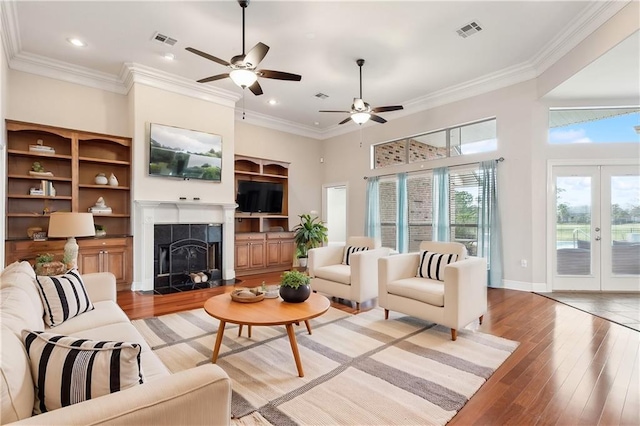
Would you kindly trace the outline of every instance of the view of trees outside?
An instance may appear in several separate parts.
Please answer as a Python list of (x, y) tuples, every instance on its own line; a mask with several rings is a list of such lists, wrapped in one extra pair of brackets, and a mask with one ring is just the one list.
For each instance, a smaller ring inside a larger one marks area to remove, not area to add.
[(396, 224), (397, 218), (397, 179), (395, 178), (380, 180), (379, 185), (379, 198), (381, 229), (381, 240), (382, 246), (396, 249), (396, 232), (397, 228)]

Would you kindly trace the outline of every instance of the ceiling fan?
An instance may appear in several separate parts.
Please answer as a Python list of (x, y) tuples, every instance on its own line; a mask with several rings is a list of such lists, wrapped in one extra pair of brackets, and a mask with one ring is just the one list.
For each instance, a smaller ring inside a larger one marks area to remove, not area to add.
[(255, 45), (249, 52), (245, 54), (245, 10), (251, 0), (237, 0), (242, 9), (242, 54), (232, 57), (230, 61), (226, 61), (191, 47), (187, 47), (186, 50), (205, 58), (230, 68), (231, 72), (216, 75), (198, 80), (197, 83), (207, 83), (229, 77), (237, 85), (243, 88), (248, 87), (254, 95), (258, 96), (263, 94), (262, 88), (257, 80), (260, 77), (272, 79), (296, 81), (300, 81), (302, 77), (300, 75), (278, 71), (268, 70), (263, 69), (259, 70), (255, 69), (264, 58), (270, 47), (260, 42)]
[(318, 112), (347, 113), (351, 115), (339, 123), (339, 125), (344, 124), (351, 120), (360, 125), (365, 123), (370, 119), (382, 124), (388, 121), (381, 117), (375, 114), (378, 113), (394, 111), (403, 109), (403, 105), (377, 107), (373, 108), (367, 103), (362, 100), (362, 67), (365, 63), (365, 59), (359, 59), (355, 61), (359, 67), (360, 81), (360, 98), (355, 98), (350, 111), (322, 110)]

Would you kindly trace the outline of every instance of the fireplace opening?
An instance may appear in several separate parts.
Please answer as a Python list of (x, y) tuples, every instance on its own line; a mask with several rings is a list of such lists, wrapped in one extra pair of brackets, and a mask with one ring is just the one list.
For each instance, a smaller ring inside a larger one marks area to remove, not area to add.
[(182, 224), (170, 224), (166, 225), (155, 225), (154, 234), (154, 293), (165, 294), (205, 288), (217, 287), (222, 284), (222, 225)]

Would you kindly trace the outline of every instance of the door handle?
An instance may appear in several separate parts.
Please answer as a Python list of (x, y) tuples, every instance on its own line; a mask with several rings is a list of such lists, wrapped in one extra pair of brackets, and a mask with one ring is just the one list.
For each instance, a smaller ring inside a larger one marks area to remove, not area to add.
[(600, 241), (601, 239), (601, 237), (600, 236), (596, 236), (595, 239), (596, 241)]
[(599, 226), (598, 228), (597, 226), (595, 229), (596, 232), (599, 232), (600, 230)]

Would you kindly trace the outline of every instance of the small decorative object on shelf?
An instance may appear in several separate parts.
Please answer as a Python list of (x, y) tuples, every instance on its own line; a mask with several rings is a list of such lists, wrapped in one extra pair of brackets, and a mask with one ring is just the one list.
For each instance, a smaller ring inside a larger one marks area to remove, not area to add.
[(310, 279), (308, 275), (295, 270), (292, 271), (286, 271), (282, 274), (279, 292), (280, 296), (285, 302), (294, 303), (301, 303), (308, 299), (312, 290), (309, 285)]
[(27, 228), (27, 235), (29, 238), (33, 238), (33, 234), (37, 232), (41, 232), (44, 230), (40, 227), (31, 227)]
[(32, 166), (32, 170), (29, 171), (29, 175), (33, 176), (42, 177), (50, 177), (54, 176), (52, 172), (45, 171), (44, 167), (39, 163), (41, 162), (34, 162)]
[(106, 227), (103, 225), (98, 224), (94, 224), (95, 232), (95, 236), (98, 237), (102, 237), (106, 236)]
[(97, 201), (96, 200), (96, 204), (88, 209), (89, 212), (94, 214), (95, 215), (108, 215), (112, 213), (112, 211), (111, 207), (106, 206), (106, 205), (105, 201), (103, 197), (99, 197)]
[(106, 176), (105, 173), (98, 173), (95, 177), (94, 182), (95, 180), (95, 184), (102, 185), (106, 185), (110, 182), (109, 181)]
[(52, 147), (46, 146), (42, 143), (44, 143), (42, 139), (38, 139), (36, 143), (36, 145), (29, 145), (29, 151), (33, 153), (36, 153), (46, 155), (54, 155), (56, 150)]
[(108, 182), (110, 186), (118, 186), (119, 184), (118, 180), (114, 174), (112, 172), (109, 178)]
[(32, 237), (33, 241), (46, 241), (47, 239), (47, 233), (43, 231), (33, 232)]

